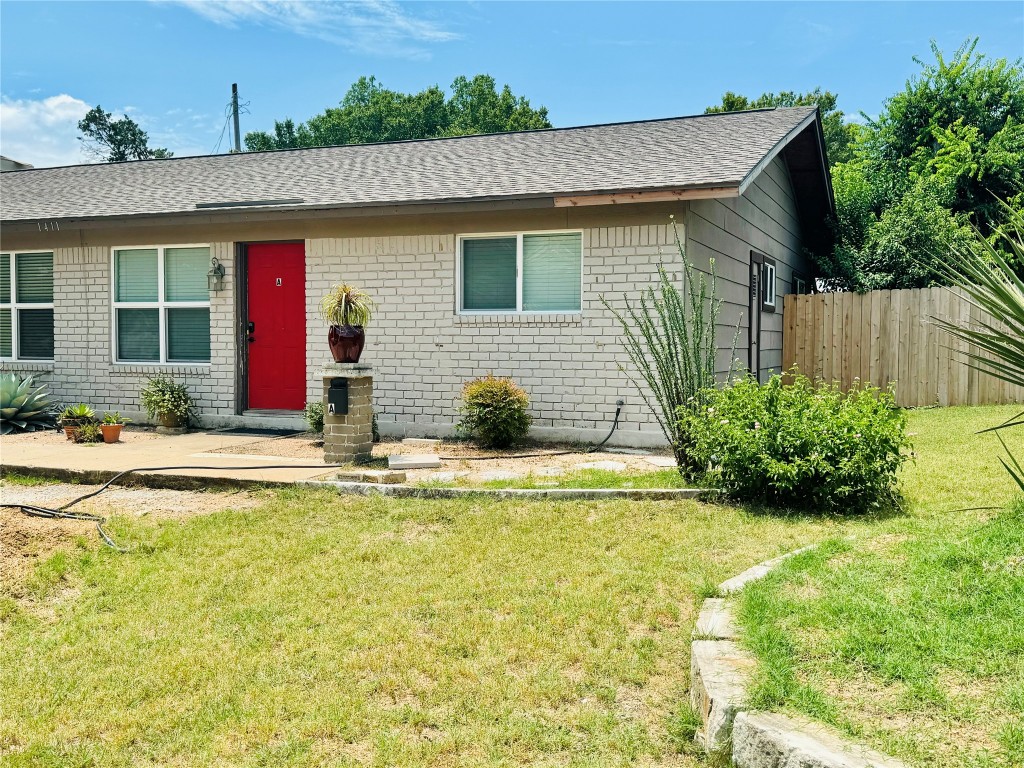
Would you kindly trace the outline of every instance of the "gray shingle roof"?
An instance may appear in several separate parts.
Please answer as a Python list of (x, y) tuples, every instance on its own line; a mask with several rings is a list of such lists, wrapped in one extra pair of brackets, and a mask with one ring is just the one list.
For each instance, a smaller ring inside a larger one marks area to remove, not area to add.
[(9, 172), (0, 176), (0, 218), (4, 221), (166, 214), (196, 211), (196, 204), (262, 200), (298, 199), (302, 208), (344, 207), (539, 197), (619, 191), (736, 185), (789, 133), (809, 117), (814, 108), (792, 108), (676, 118), (662, 120), (444, 139), (88, 165)]

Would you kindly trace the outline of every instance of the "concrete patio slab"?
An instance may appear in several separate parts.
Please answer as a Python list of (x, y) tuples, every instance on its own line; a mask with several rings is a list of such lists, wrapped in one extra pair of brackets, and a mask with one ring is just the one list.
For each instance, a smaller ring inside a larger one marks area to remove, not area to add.
[[(104, 479), (129, 469), (148, 469), (146, 473), (192, 479), (191, 487), (202, 487), (206, 478), (213, 485), (222, 485), (227, 481), (246, 483), (290, 483), (331, 475), (335, 470), (329, 465), (295, 458), (247, 454), (244, 446), (261, 438), (250, 435), (231, 435), (216, 431), (195, 431), (183, 435), (155, 436), (149, 439), (111, 444), (76, 444), (64, 441), (43, 441), (27, 439), (31, 435), (10, 435), (0, 438), (0, 465), (4, 470), (31, 473), (60, 478)], [(183, 467), (174, 469), (151, 470), (156, 467)], [(231, 453), (214, 452), (231, 448)]]

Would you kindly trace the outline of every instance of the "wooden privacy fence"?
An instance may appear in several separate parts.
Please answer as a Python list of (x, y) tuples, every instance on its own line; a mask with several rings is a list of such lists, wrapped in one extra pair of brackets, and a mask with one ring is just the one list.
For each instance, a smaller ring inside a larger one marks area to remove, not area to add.
[(783, 366), (788, 371), (793, 365), (810, 377), (839, 382), (846, 391), (856, 378), (882, 388), (895, 381), (897, 403), (902, 406), (989, 404), (1024, 401), (1024, 389), (967, 367), (965, 352), (976, 347), (954, 338), (935, 325), (935, 317), (973, 325), (992, 318), (964, 299), (960, 293), (943, 288), (875, 291), (863, 294), (833, 293), (785, 296), (784, 305)]

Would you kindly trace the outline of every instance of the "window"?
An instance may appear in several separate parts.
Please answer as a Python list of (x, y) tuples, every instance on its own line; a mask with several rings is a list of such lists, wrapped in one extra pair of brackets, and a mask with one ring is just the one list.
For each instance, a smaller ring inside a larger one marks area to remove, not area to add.
[(774, 311), (776, 304), (776, 264), (774, 260), (765, 258), (761, 265), (761, 293), (762, 311)]
[(123, 363), (181, 363), (210, 362), (210, 308), (207, 278), (210, 262), (209, 246), (176, 246), (143, 248), (115, 249), (113, 253), (113, 290), (115, 361)]
[(809, 294), (810, 292), (807, 280), (805, 277), (798, 273), (794, 272), (792, 280), (792, 293), (799, 295)]
[(582, 237), (580, 233), (556, 232), (461, 238), (459, 310), (465, 312), (576, 312), (581, 311)]
[(34, 253), (0, 253), (0, 358), (24, 360), (52, 360), (54, 355), (53, 256), (51, 252)]

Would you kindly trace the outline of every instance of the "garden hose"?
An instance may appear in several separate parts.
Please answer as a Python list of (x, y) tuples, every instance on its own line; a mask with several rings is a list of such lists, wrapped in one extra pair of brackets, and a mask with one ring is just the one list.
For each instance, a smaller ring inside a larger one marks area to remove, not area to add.
[[(239, 471), (285, 469), (326, 469), (341, 468), (343, 464), (304, 464), (262, 465), (238, 467), (199, 465), (181, 465), (158, 467), (139, 467), (124, 470), (114, 475), (97, 489), (69, 501), (57, 508), (50, 508), (24, 503), (0, 503), (0, 508), (20, 509), (26, 515), (50, 519), (68, 519), (95, 522), (99, 534), (104, 543), (119, 553), (125, 553), (129, 550), (118, 545), (104, 528), (107, 518), (102, 516), (89, 513), (67, 512), (70, 508), (79, 503), (99, 495), (120, 479), (133, 473), (178, 470), (201, 470), (214, 469), (220, 471)], [(551, 456), (570, 455), (578, 451), (562, 451), (546, 453), (520, 454), (508, 456), (473, 457), (438, 457), (444, 460), (483, 460), (499, 458), (508, 459), (530, 458)], [(592, 453), (598, 451), (611, 437), (617, 428), (624, 401), (618, 400), (611, 431), (602, 441), (588, 448), (584, 453)]]

